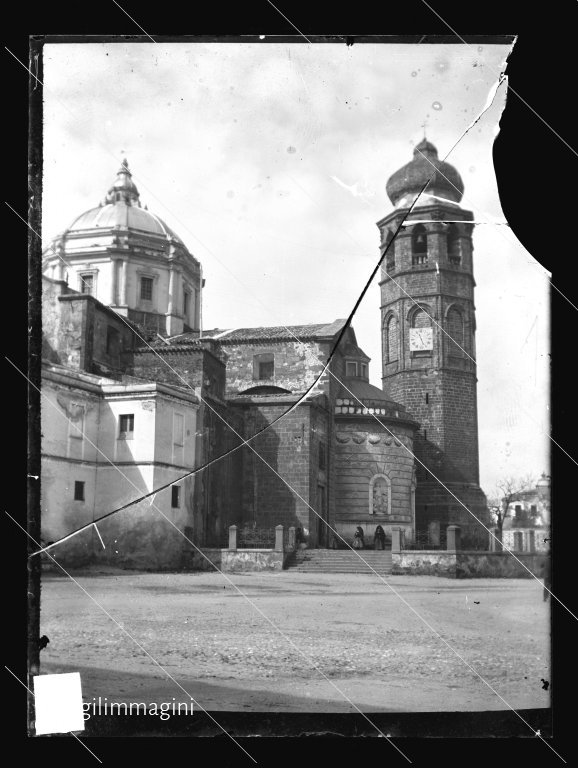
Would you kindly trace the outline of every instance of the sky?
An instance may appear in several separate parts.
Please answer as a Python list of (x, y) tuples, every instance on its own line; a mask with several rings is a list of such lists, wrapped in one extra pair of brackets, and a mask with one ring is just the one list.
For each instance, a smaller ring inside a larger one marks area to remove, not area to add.
[[(425, 132), (442, 157), (457, 168), (466, 184), (461, 206), (475, 213), (474, 258), (481, 488), (490, 496), (498, 479), (549, 473), (549, 275), (521, 244), (508, 226), (501, 209), (492, 158), (492, 146), (503, 109), (507, 107), (505, 81), (495, 90), (510, 49), (505, 45), (301, 44), (264, 41), (257, 43), (112, 43), (52, 44), (44, 47), (44, 112), (43, 243), (67, 227), (80, 213), (99, 204), (126, 155), (143, 204), (170, 224), (202, 265), (206, 285), (203, 298), (204, 329), (332, 322), (349, 315), (380, 256), (377, 221), (393, 209), (384, 189), (389, 176), (412, 159), (413, 149)], [(380, 302), (376, 277), (352, 321), (359, 345), (371, 357), (370, 380), (381, 387)]]

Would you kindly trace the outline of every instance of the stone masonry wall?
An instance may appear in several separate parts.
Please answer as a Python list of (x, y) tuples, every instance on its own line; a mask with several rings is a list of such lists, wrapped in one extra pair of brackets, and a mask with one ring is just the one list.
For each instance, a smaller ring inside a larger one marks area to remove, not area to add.
[(538, 554), (521, 554), (517, 556), (523, 565), (506, 553), (462, 552), (426, 551), (404, 551), (400, 553), (392, 553), (392, 573), (398, 575), (404, 574), (445, 576), (451, 578), (532, 578), (532, 574), (540, 578), (543, 574), (543, 568), (546, 556)]
[[(254, 523), (259, 527), (272, 527), (280, 525), (300, 527), (311, 530), (313, 514), (308, 507), (283, 481), (284, 479), (305, 500), (310, 503), (310, 469), (311, 419), (310, 406), (304, 405), (286, 415), (277, 423), (251, 442), (258, 456), (248, 447), (243, 448), (243, 491), (242, 495), (243, 521), (246, 525)], [(256, 433), (286, 412), (289, 407), (287, 403), (273, 404), (250, 404), (242, 406), (245, 432), (247, 437)], [(266, 460), (269, 466), (260, 460), (259, 456)]]
[[(390, 534), (392, 525), (401, 525), (411, 532), (413, 525), (412, 507), (413, 451), (412, 428), (400, 423), (387, 422), (387, 428), (394, 433), (394, 437), (372, 419), (364, 421), (338, 418), (336, 419), (335, 448), (336, 474), (336, 525), (339, 533), (348, 541), (352, 541), (355, 528), (359, 525), (363, 526), (366, 537), (372, 537), (378, 523)], [(370, 481), (376, 474), (382, 474), (389, 478), (390, 486), (388, 515), (371, 514), (370, 509)]]
[[(258, 386), (275, 386), (293, 392), (303, 392), (311, 386), (322, 371), (327, 355), (326, 344), (311, 341), (301, 342), (285, 340), (279, 341), (273, 342), (223, 344), (227, 357), (227, 396)], [(274, 354), (274, 378), (265, 380), (254, 379), (254, 356), (269, 352)]]

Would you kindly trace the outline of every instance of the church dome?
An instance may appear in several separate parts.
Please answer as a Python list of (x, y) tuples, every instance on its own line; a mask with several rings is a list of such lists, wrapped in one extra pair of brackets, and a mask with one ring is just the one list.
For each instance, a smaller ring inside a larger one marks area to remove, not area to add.
[(181, 240), (163, 220), (149, 211), (137, 205), (129, 204), (123, 200), (107, 203), (89, 210), (77, 217), (67, 229), (67, 233), (75, 233), (87, 230), (98, 229), (102, 230), (118, 228), (136, 230), (143, 233), (155, 235), (174, 240), (182, 244)]
[(162, 219), (141, 206), (139, 193), (125, 158), (117, 174), (117, 178), (110, 188), (101, 204), (79, 215), (57, 240), (70, 235), (78, 236), (85, 232), (92, 234), (103, 233), (109, 230), (131, 230), (138, 234), (152, 235), (166, 240), (173, 241), (183, 246), (185, 245), (178, 236)]
[(424, 138), (414, 149), (413, 160), (394, 173), (387, 182), (386, 191), (393, 205), (397, 207), (409, 207), (413, 201), (416, 194), (420, 192), (426, 183), (430, 180), (422, 195), (441, 197), (458, 204), (463, 197), (464, 185), (459, 172), (450, 164), (439, 160), (437, 149), (433, 144)]

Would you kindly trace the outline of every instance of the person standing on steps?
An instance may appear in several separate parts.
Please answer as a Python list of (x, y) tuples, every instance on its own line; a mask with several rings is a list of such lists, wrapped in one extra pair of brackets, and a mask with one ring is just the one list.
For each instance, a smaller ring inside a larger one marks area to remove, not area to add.
[(353, 543), (353, 547), (356, 549), (364, 549), (364, 534), (362, 526), (358, 526), (355, 531)]

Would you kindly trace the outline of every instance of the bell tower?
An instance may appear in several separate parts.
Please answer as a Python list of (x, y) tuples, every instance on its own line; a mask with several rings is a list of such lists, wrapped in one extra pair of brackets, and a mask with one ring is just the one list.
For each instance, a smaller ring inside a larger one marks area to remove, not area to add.
[[(479, 486), (475, 320), (473, 260), (473, 214), (459, 206), (464, 190), (463, 181), (455, 168), (439, 159), (436, 147), (425, 139), (415, 147), (413, 159), (390, 177), (385, 188), (395, 210), (378, 222), (382, 253), (389, 244), (381, 275), (382, 369), (382, 387), (391, 399), (403, 404), (420, 425), (414, 445), (417, 459), (416, 527), (419, 532), (442, 530), (449, 524), (460, 524), (465, 538), (488, 535), (478, 523), (442, 485), (440, 481), (479, 519), (487, 525), (486, 499)], [(419, 199), (392, 243), (393, 236), (404, 216), (419, 194)]]

